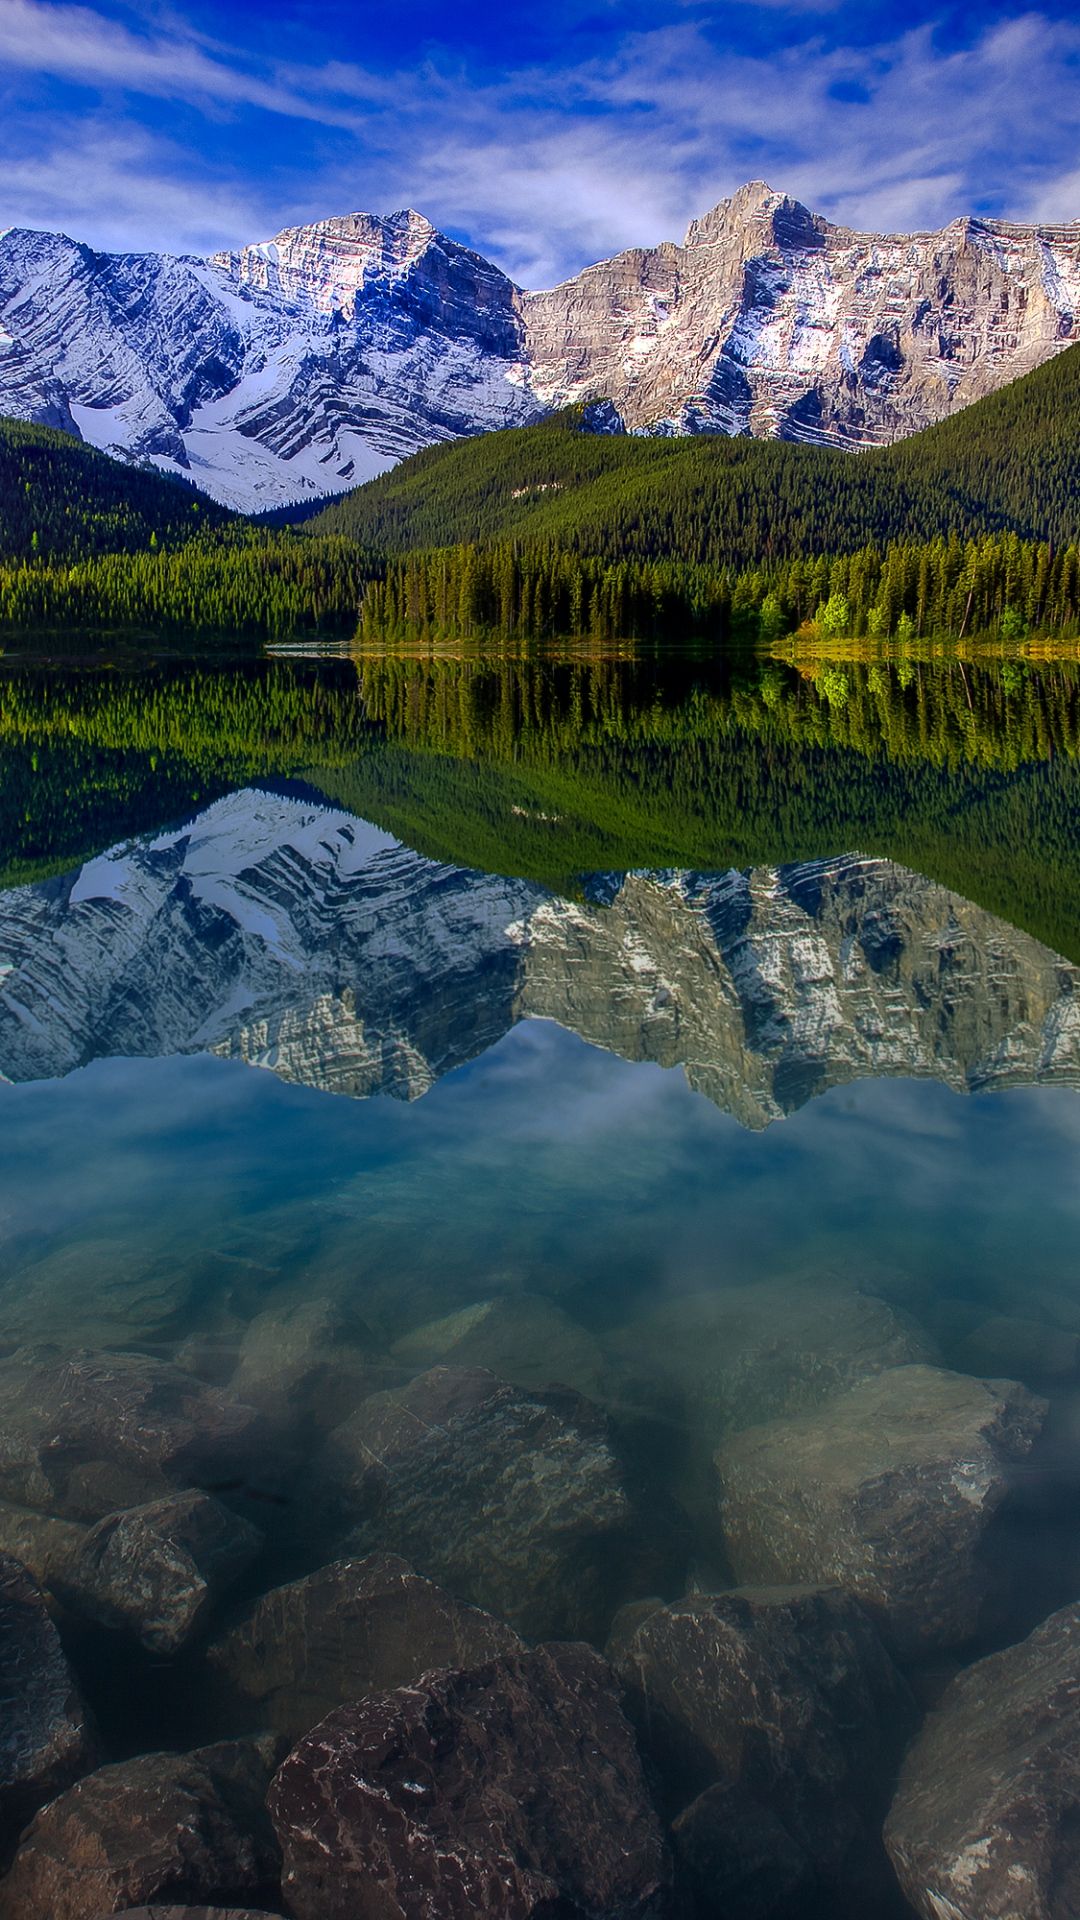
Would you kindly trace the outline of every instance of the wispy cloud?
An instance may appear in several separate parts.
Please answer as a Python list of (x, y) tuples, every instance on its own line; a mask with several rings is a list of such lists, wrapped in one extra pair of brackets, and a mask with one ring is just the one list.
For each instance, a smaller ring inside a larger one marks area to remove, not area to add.
[[(526, 285), (544, 285), (620, 247), (679, 237), (690, 219), (748, 178), (763, 177), (845, 224), (887, 230), (935, 226), (972, 209), (1052, 219), (1080, 215), (1080, 23), (1024, 12), (947, 47), (927, 23), (876, 44), (844, 43), (831, 7), (788, 0), (789, 38), (762, 52), (676, 8), (648, 30), (608, 35), (604, 55), (483, 72), (438, 49), (397, 71), (343, 58), (307, 64), (196, 35), (176, 13), (123, 22), (89, 7), (41, 0), (0, 0), (0, 69), (89, 89), (91, 117), (110, 102), (109, 137), (86, 139), (87, 120), (42, 146), (38, 120), (23, 122), (11, 89), (0, 135), (0, 220), (67, 226), (102, 244), (218, 245), (329, 212), (412, 204), (486, 252)], [(259, 160), (246, 165), (240, 149), (252, 118), (292, 121), (291, 138), (262, 140)], [(159, 100), (174, 102), (204, 130), (198, 139), (163, 130)]]

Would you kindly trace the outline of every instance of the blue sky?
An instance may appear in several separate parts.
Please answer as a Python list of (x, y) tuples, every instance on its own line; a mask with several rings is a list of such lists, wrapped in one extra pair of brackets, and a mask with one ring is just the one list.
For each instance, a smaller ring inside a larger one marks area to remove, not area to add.
[(228, 5), (0, 0), (0, 223), (61, 228), (98, 246), (203, 250), (269, 236), (283, 226), (333, 213), (414, 206), (530, 286), (543, 286), (620, 247), (680, 237), (690, 219), (749, 178), (762, 178), (848, 225), (898, 230), (940, 224), (969, 210), (1045, 220), (1080, 217), (1080, 8), (1056, 3), (1039, 7), (849, 4), (849, 0), (735, 0), (716, 6), (689, 0), (537, 0), (527, 6), (406, 0), (380, 5), (333, 0)]

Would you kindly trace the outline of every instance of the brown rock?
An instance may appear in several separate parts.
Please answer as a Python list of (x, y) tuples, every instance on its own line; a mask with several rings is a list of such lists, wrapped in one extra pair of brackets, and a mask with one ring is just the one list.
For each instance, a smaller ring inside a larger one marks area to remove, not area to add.
[(202, 1631), (216, 1602), (250, 1565), (261, 1545), (261, 1535), (210, 1495), (198, 1490), (189, 1490), (104, 1518), (88, 1531), (78, 1554), (57, 1587), (61, 1597), (74, 1610), (106, 1626), (127, 1631), (148, 1651), (169, 1656), (176, 1654)]
[(235, 1743), (180, 1755), (157, 1753), (100, 1769), (42, 1809), (24, 1835), (8, 1876), (0, 1885), (1, 1920), (92, 1920), (149, 1903), (157, 1911), (163, 1903), (237, 1905), (250, 1898), (274, 1904), (279, 1855), (262, 1799), (279, 1752), (263, 1743)]
[(521, 1920), (558, 1915), (570, 1920), (644, 1920), (661, 1912), (668, 1874), (662, 1835), (647, 1797), (640, 1762), (606, 1664), (590, 1649), (572, 1643), (504, 1657), (468, 1671), (433, 1673), (416, 1687), (376, 1695), (331, 1715), (294, 1748), (273, 1782), (269, 1804), (284, 1852), (286, 1901), (299, 1920)]
[(96, 1737), (40, 1590), (24, 1566), (4, 1557), (0, 1562), (0, 1852), (1, 1857), (37, 1808), (96, 1764)]
[[(198, 1906), (155, 1906), (124, 1910), (126, 1920), (284, 1920), (280, 1914), (270, 1914), (263, 1910)], [(111, 1920), (111, 1916), (102, 1915), (99, 1920)]]
[(742, 1589), (714, 1595), (696, 1595), (652, 1612), (643, 1620), (617, 1618), (608, 1654), (627, 1689), (629, 1708), (665, 1777), (686, 1792), (716, 1780), (728, 1783), (783, 1827), (799, 1853), (827, 1876), (839, 1876), (880, 1825), (896, 1754), (914, 1720), (913, 1702), (860, 1603), (838, 1591)]
[(514, 1631), (490, 1615), (458, 1601), (390, 1554), (375, 1554), (361, 1560), (342, 1560), (261, 1597), (241, 1622), (208, 1649), (209, 1692), (219, 1715), (235, 1726), (270, 1727), (295, 1739), (335, 1708), (372, 1692), (412, 1684), (431, 1668), (470, 1667), (522, 1646)]
[(908, 1753), (885, 1831), (886, 1844), (907, 1900), (925, 1920), (1074, 1920), (1080, 1905), (1080, 1605), (1057, 1611), (1024, 1641), (971, 1666), (952, 1682)]
[(817, 1876), (812, 1861), (770, 1810), (732, 1782), (720, 1782), (707, 1789), (674, 1821), (672, 1832), (677, 1910), (695, 1920), (711, 1920), (718, 1914), (725, 1920), (801, 1920), (816, 1909)]
[(0, 1362), (0, 1496), (39, 1511), (92, 1521), (118, 1509), (157, 1498), (178, 1486), (242, 1478), (257, 1461), (263, 1438), (257, 1413), (172, 1366), (140, 1355), (82, 1352), (66, 1356), (41, 1348), (24, 1350)]
[(633, 1478), (617, 1453), (605, 1414), (570, 1389), (530, 1393), (479, 1369), (435, 1368), (396, 1392), (378, 1394), (330, 1438), (327, 1468), (359, 1518), (349, 1544), (360, 1552), (376, 1546), (400, 1554), (427, 1576), (507, 1620), (529, 1638), (603, 1635), (619, 1597), (678, 1579), (683, 1543), (667, 1516), (644, 1506)]
[(81, 1525), (0, 1501), (0, 1554), (19, 1561), (42, 1587), (51, 1589), (77, 1556), (87, 1530)]
[(729, 1557), (742, 1582), (764, 1584), (793, 1582), (842, 1586), (871, 1605), (896, 1645), (912, 1649), (957, 1645), (974, 1633), (986, 1588), (986, 1574), (977, 1556), (988, 1525), (1009, 1489), (1011, 1471), (1030, 1449), (1042, 1423), (1046, 1405), (1015, 1382), (988, 1382), (926, 1366), (905, 1366), (864, 1382), (810, 1414), (749, 1429), (727, 1442), (716, 1455), (723, 1525)]

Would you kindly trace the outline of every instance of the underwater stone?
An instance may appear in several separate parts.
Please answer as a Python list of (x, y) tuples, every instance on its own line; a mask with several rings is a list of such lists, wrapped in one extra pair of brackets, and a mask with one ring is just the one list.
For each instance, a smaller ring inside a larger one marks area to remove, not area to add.
[(329, 1440), (326, 1469), (358, 1519), (348, 1543), (356, 1552), (377, 1548), (400, 1554), (423, 1574), (507, 1620), (528, 1638), (603, 1636), (619, 1598), (676, 1583), (685, 1553), (679, 1515), (649, 1503), (616, 1450), (607, 1417), (595, 1405), (569, 1389), (530, 1393), (479, 1369), (434, 1368), (399, 1391), (376, 1395)]
[(258, 1414), (172, 1365), (139, 1354), (82, 1352), (64, 1356), (49, 1348), (26, 1349), (0, 1361), (0, 1498), (63, 1517), (93, 1521), (119, 1509), (161, 1497), (178, 1486), (239, 1479), (261, 1460), (265, 1436)]
[(339, 1561), (262, 1596), (239, 1623), (208, 1648), (209, 1696), (216, 1712), (234, 1725), (266, 1726), (296, 1738), (335, 1708), (373, 1692), (415, 1683), (428, 1669), (470, 1667), (522, 1646), (516, 1632), (489, 1614), (460, 1602), (412, 1570), (405, 1561), (388, 1554), (374, 1554), (364, 1559)]
[(235, 1397), (263, 1412), (275, 1425), (326, 1430), (345, 1420), (366, 1398), (400, 1375), (400, 1368), (391, 1368), (369, 1329), (360, 1320), (333, 1301), (302, 1301), (265, 1310), (250, 1322), (241, 1341), (237, 1368), (230, 1384)]
[(278, 1745), (254, 1741), (229, 1743), (184, 1754), (153, 1753), (97, 1770), (42, 1809), (25, 1833), (7, 1878), (0, 1885), (1, 1920), (91, 1920), (149, 1903), (157, 1914), (162, 1903), (236, 1905), (249, 1896), (274, 1904), (279, 1877), (279, 1854), (263, 1798), (282, 1749)]
[(80, 1550), (86, 1531), (84, 1526), (0, 1500), (0, 1554), (13, 1558), (26, 1567), (40, 1585), (51, 1590), (70, 1566)]
[(330, 1715), (292, 1750), (276, 1777), (268, 1800), (284, 1853), (286, 1901), (299, 1920), (546, 1920), (557, 1913), (569, 1920), (660, 1920), (670, 1872), (658, 1820), (647, 1796), (642, 1766), (609, 1669), (597, 1654), (583, 1645), (564, 1644), (506, 1656), (465, 1672), (432, 1672), (417, 1686), (379, 1694)]
[(78, 1555), (57, 1590), (70, 1608), (108, 1627), (126, 1630), (149, 1652), (173, 1656), (201, 1632), (216, 1602), (249, 1566), (262, 1545), (262, 1535), (210, 1495), (195, 1489), (103, 1518), (87, 1533)]
[(914, 1703), (862, 1605), (837, 1590), (746, 1588), (712, 1595), (698, 1594), (641, 1616), (631, 1609), (617, 1617), (607, 1654), (627, 1691), (627, 1707), (668, 1788), (682, 1800), (712, 1782), (726, 1782), (756, 1808), (758, 1826), (778, 1820), (788, 1837), (789, 1864), (802, 1855), (829, 1878), (845, 1874), (866, 1852), (886, 1806), (895, 1758), (915, 1720)]
[(399, 1339), (392, 1348), (394, 1357), (411, 1366), (429, 1368), (438, 1362), (459, 1367), (483, 1367), (518, 1386), (536, 1390), (553, 1383), (596, 1394), (603, 1376), (603, 1357), (595, 1339), (560, 1307), (536, 1294), (509, 1294), (471, 1304), (450, 1315), (420, 1327)]
[(720, 1782), (705, 1790), (676, 1820), (671, 1828), (677, 1911), (689, 1920), (712, 1920), (718, 1913), (728, 1920), (800, 1920), (815, 1909), (809, 1904), (818, 1884), (813, 1862), (769, 1809), (732, 1782)]
[(6, 1557), (0, 1559), (0, 1856), (4, 1855), (35, 1810), (96, 1764), (98, 1753), (95, 1733), (38, 1585), (22, 1565)]
[(801, 1583), (841, 1586), (866, 1601), (896, 1647), (909, 1651), (960, 1644), (975, 1631), (988, 1580), (977, 1555), (989, 1523), (1008, 1492), (1012, 1470), (1028, 1453), (1041, 1427), (1047, 1406), (1016, 1382), (983, 1380), (915, 1364), (895, 1369), (862, 1383), (808, 1415), (750, 1428), (731, 1439), (716, 1455), (723, 1529), (732, 1564), (741, 1582), (758, 1584)]
[(884, 1838), (903, 1891), (918, 1915), (933, 1920), (1073, 1920), (1080, 1906), (1080, 1608), (1072, 1604), (1051, 1616), (1024, 1641), (976, 1663), (952, 1681), (907, 1754)]

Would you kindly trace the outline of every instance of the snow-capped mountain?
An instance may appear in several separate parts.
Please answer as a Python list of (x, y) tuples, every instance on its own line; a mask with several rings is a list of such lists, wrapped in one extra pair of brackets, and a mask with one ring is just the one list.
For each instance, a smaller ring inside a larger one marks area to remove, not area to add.
[(147, 1056), (211, 1051), (333, 1093), (418, 1097), (446, 1072), (495, 1044), (520, 1018), (546, 1017), (624, 1058), (682, 1067), (691, 1085), (752, 1128), (764, 1126), (825, 1088), (870, 1074), (934, 1077), (960, 1090), (1042, 1082), (1080, 1085), (1080, 972), (1035, 941), (934, 883), (888, 861), (854, 857), (712, 876), (680, 873), (596, 876), (584, 901), (565, 901), (536, 884), (435, 864), (362, 821), (301, 798), (248, 789), (216, 803), (178, 831), (123, 844), (65, 878), (0, 894), (0, 1074), (15, 1081), (59, 1076), (104, 1055)]
[(0, 413), (61, 426), (108, 450), (183, 471), (223, 502), (250, 509), (349, 487), (432, 441), (529, 421), (573, 399), (605, 395), (634, 432), (715, 431), (857, 444), (885, 442), (926, 425), (1026, 371), (1080, 336), (1080, 223), (1054, 227), (960, 219), (938, 233), (885, 237), (836, 228), (792, 200), (754, 182), (692, 224), (682, 244), (627, 251), (546, 292), (524, 292), (479, 255), (438, 232), (418, 214), (352, 215), (285, 230), (273, 240), (202, 260), (165, 254), (105, 255), (60, 235), (13, 229), (0, 236)]

